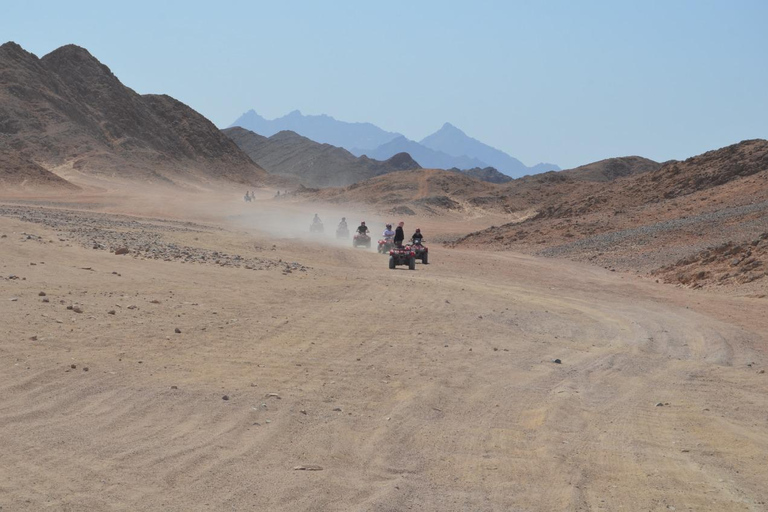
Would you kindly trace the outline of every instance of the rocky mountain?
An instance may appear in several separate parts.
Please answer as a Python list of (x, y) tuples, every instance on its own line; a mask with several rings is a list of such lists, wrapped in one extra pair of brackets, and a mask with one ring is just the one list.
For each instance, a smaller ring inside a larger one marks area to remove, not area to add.
[(456, 157), (465, 156), (476, 159), (512, 177), (520, 177), (529, 174), (554, 170), (559, 170), (559, 167), (553, 164), (539, 164), (532, 168), (527, 167), (519, 160), (502, 151), (481, 142), (467, 135), (462, 131), (449, 123), (445, 123), (438, 131), (421, 140), (420, 144), (428, 148)]
[(317, 142), (329, 144), (349, 150), (360, 148), (364, 150), (376, 148), (399, 136), (400, 134), (386, 131), (370, 123), (355, 123), (340, 121), (328, 115), (303, 115), (300, 111), (296, 110), (282, 117), (271, 120), (266, 119), (258, 114), (253, 110), (249, 110), (235, 121), (230, 127), (241, 127), (261, 135), (269, 137), (281, 131), (291, 131)]
[(457, 168), (449, 169), (452, 171), (459, 172), (486, 182), (499, 184), (502, 183), (508, 183), (514, 179), (509, 176), (501, 173), (493, 167), (487, 167), (483, 168), (475, 167), (476, 168), (462, 170)]
[(658, 170), (662, 164), (649, 159), (637, 156), (610, 158), (575, 168), (563, 171), (564, 174), (571, 176), (577, 179), (588, 181), (605, 182), (612, 181), (619, 178)]
[(468, 169), (478, 167), (482, 168), (487, 167), (487, 164), (479, 160), (465, 156), (452, 156), (445, 153), (428, 148), (403, 136), (399, 136), (391, 141), (378, 147), (374, 150), (368, 151), (364, 153), (368, 157), (380, 160), (386, 160), (399, 153), (408, 153), (425, 168), (440, 169), (449, 169), (453, 168), (464, 169)]
[(387, 173), (421, 168), (407, 153), (400, 153), (384, 161), (378, 161), (364, 157), (356, 157), (344, 149), (327, 144), (320, 144), (291, 131), (282, 131), (267, 138), (239, 127), (222, 130), (229, 137), (256, 162), (273, 174), (295, 178), (303, 185), (310, 187), (344, 186)]
[(0, 153), (31, 162), (44, 169), (65, 168), (86, 174), (103, 175), (126, 180), (162, 183), (207, 182), (221, 181), (257, 185), (269, 176), (207, 119), (183, 103), (164, 95), (140, 95), (120, 82), (114, 74), (83, 48), (72, 45), (62, 47), (41, 58), (25, 51), (17, 44), (10, 42), (0, 46)]

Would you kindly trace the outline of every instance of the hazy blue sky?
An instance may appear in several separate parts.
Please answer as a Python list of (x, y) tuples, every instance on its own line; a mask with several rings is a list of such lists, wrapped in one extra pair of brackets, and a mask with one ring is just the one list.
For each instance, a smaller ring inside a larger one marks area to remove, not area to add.
[(15, 41), (39, 57), (68, 42), (85, 46), (126, 84), (141, 93), (166, 93), (185, 102), (223, 128), (250, 107), (271, 119), (298, 108), (306, 114), (326, 113), (346, 121), (368, 121), (418, 140), (450, 121), (470, 135), (510, 153), (529, 165), (543, 160), (569, 167), (612, 156), (637, 154), (660, 160), (686, 157), (745, 139), (768, 137), (768, 0), (615, 1), (348, 1), (150, 2), (0, 1), (0, 39)]

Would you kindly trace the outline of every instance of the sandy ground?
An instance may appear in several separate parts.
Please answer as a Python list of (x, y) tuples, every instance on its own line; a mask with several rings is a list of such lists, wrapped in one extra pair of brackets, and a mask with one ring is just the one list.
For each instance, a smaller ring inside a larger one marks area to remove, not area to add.
[[(226, 214), (174, 209), (167, 215), (201, 222), (190, 230), (166, 230), (157, 222), (144, 231), (183, 246), (307, 266), (305, 271), (288, 272), (279, 264), (261, 270), (115, 255), (88, 247), (59, 228), (0, 216), (0, 310), (0, 508), (4, 511), (159, 510), (566, 511), (768, 510), (768, 374), (761, 372), (768, 362), (768, 301), (686, 290), (581, 264), (502, 253), (488, 253), (431, 246), (431, 265), (390, 271), (381, 254), (296, 238), (287, 228), (266, 233), (240, 204)], [(290, 217), (302, 207), (288, 204), (255, 215), (260, 219)], [(81, 204), (83, 223), (98, 226), (99, 220)], [(127, 212), (137, 204), (115, 202), (104, 209)], [(154, 216), (162, 214), (161, 205), (140, 210)]]

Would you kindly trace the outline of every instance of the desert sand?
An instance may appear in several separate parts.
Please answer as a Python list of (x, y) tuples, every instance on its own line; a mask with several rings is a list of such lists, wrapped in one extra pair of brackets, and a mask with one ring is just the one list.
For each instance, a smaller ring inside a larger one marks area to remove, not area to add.
[[(43, 199), (0, 203), (0, 508), (4, 511), (163, 510), (560, 511), (759, 511), (768, 509), (768, 396), (766, 299), (687, 289), (582, 263), (430, 244), (430, 264), (390, 271), (385, 256), (333, 240), (333, 227), (344, 208), (275, 201), (266, 192), (252, 205), (235, 195), (153, 200), (130, 197), (80, 197), (75, 204)], [(406, 219), (406, 232), (420, 224), (429, 239), (489, 227), (495, 220)], [(317, 209), (326, 222), (326, 235), (310, 238), (307, 224)], [(127, 256), (111, 253), (121, 242), (130, 247)], [(347, 213), (352, 227), (362, 213)]]

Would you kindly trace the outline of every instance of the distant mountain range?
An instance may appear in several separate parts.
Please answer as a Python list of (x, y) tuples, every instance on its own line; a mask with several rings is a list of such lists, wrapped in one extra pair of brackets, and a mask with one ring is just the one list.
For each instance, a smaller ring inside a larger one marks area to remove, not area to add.
[(319, 143), (290, 131), (282, 131), (269, 137), (265, 137), (240, 127), (232, 127), (222, 131), (230, 138), (257, 163), (271, 173), (297, 179), (302, 184), (309, 187), (332, 187), (348, 185), (390, 172), (419, 169), (421, 167), (406, 153), (399, 153), (384, 161), (373, 160), (367, 157), (357, 157), (346, 150), (332, 145)]
[(303, 115), (300, 111), (296, 110), (280, 118), (268, 120), (258, 114), (253, 110), (249, 110), (229, 126), (232, 127), (239, 126), (263, 136), (269, 137), (281, 131), (292, 131), (316, 142), (329, 144), (349, 150), (353, 148), (374, 149), (386, 143), (399, 136), (401, 134), (386, 131), (370, 123), (353, 123), (340, 121), (326, 115)]
[(532, 167), (527, 167), (520, 161), (502, 151), (481, 142), (467, 135), (462, 131), (449, 123), (445, 123), (438, 131), (421, 140), (420, 144), (435, 151), (439, 151), (454, 157), (470, 157), (485, 164), (477, 167), (492, 167), (509, 176), (516, 177), (542, 172), (561, 169), (556, 165), (545, 163), (538, 164)]
[(423, 168), (442, 169), (447, 169), (451, 168), (466, 169), (477, 167), (486, 167), (487, 165), (482, 161), (465, 156), (454, 157), (443, 152), (434, 150), (424, 146), (403, 136), (399, 136), (391, 141), (382, 145), (375, 149), (364, 152), (356, 149), (353, 153), (380, 160), (385, 160), (396, 154), (404, 152), (409, 153)]
[(356, 156), (365, 156), (379, 160), (386, 160), (401, 152), (407, 152), (424, 168), (448, 169), (452, 168), (467, 169), (492, 167), (509, 176), (514, 177), (560, 169), (557, 165), (544, 163), (529, 167), (510, 155), (470, 137), (450, 123), (445, 123), (441, 129), (419, 142), (410, 140), (398, 133), (386, 131), (370, 123), (351, 123), (337, 120), (327, 115), (304, 115), (298, 111), (294, 111), (285, 116), (269, 121), (251, 110), (239, 117), (230, 127), (240, 126), (263, 136), (271, 136), (283, 130), (292, 131), (317, 142), (330, 144), (346, 149)]
[(116, 76), (85, 49), (74, 45), (63, 46), (40, 58), (26, 51), (17, 44), (9, 41), (0, 48), (0, 182), (19, 184), (42, 183), (57, 187), (66, 187), (65, 182), (50, 170), (61, 169), (68, 172), (106, 176), (150, 183), (168, 183), (225, 181), (251, 185), (263, 183), (269, 176), (207, 119), (183, 103), (164, 95), (140, 95), (120, 82)]

